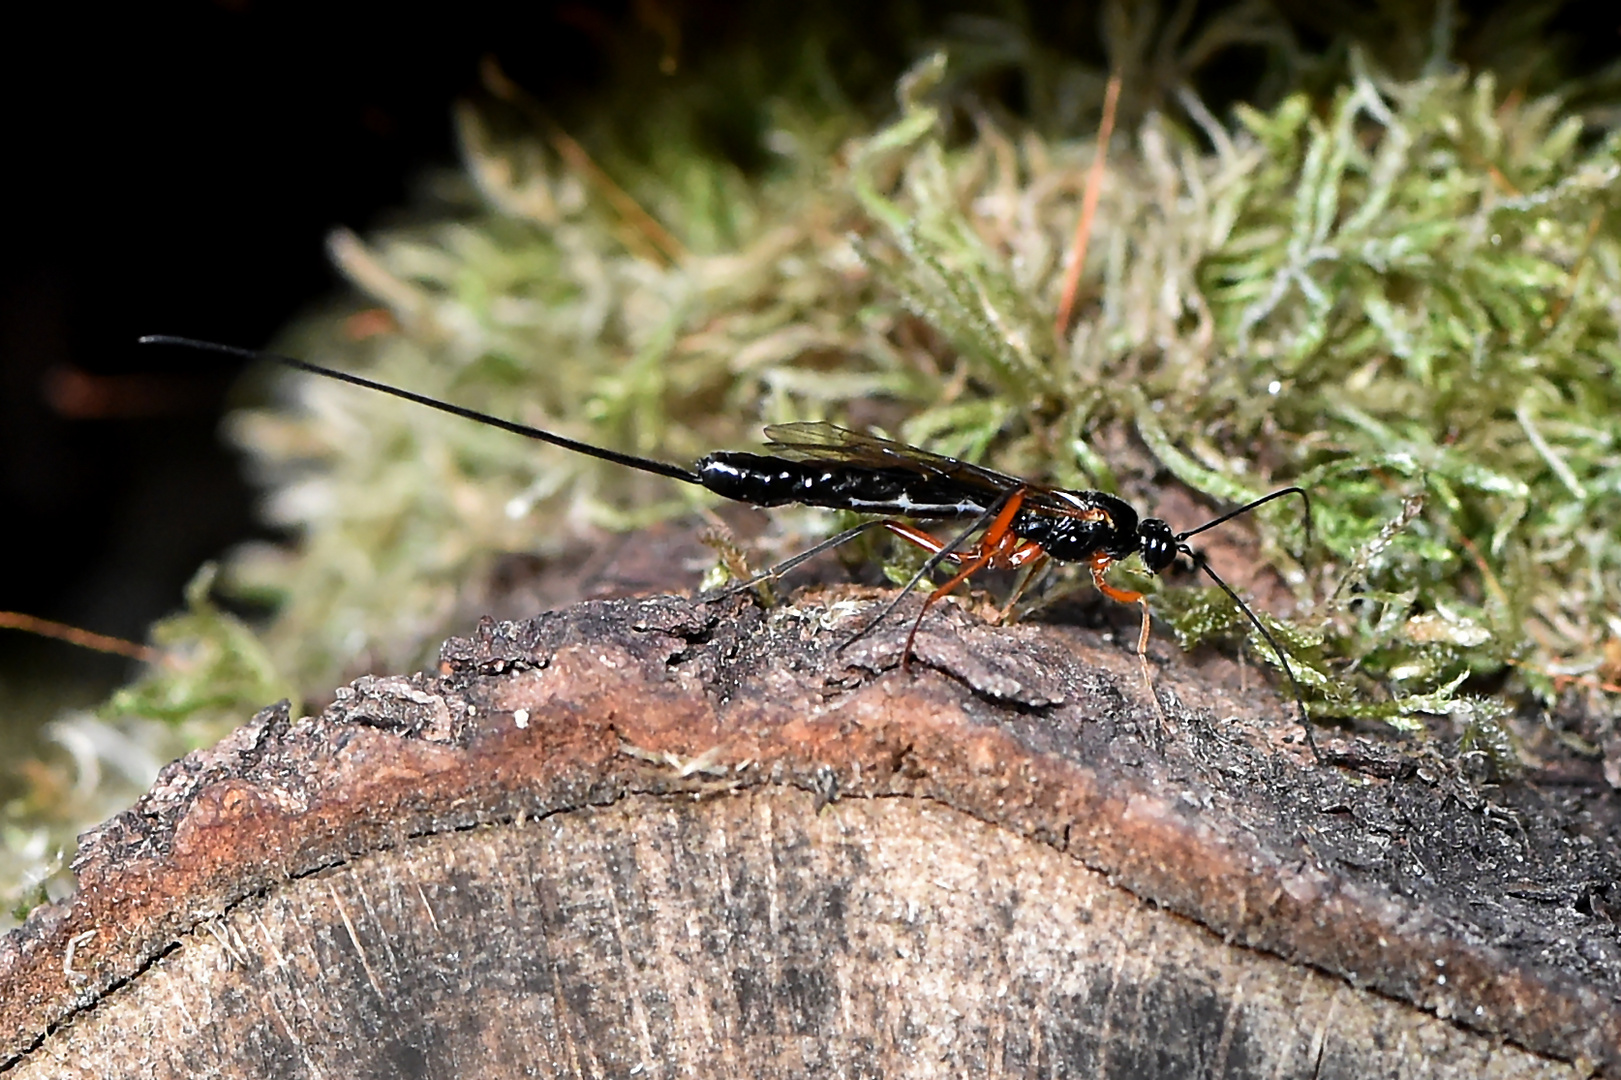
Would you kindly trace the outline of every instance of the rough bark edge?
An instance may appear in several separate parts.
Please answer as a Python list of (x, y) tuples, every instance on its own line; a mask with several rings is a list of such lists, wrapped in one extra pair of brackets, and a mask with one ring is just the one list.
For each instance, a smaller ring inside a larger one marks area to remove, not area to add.
[[(475, 638), (447, 642), (441, 675), (359, 679), (320, 717), (292, 722), (284, 705), (264, 710), (225, 742), (170, 765), (138, 806), (83, 837), (75, 896), (36, 913), (0, 950), (0, 1049), (6, 1066), (150, 964), (178, 936), (278, 882), (417, 835), (610, 802), (624, 796), (786, 783), (828, 797), (924, 796), (1069, 853), (1136, 894), (1186, 916), (1237, 943), (1275, 953), (1552, 1057), (1616, 1073), (1621, 1067), (1621, 1020), (1605, 997), (1570, 974), (1520, 964), (1445, 916), (1274, 849), (1202, 810), (1174, 766), (1135, 736), (1146, 717), (1121, 690), (1122, 656), (1047, 630), (993, 631), (958, 613), (931, 622), (918, 647), (927, 671), (869, 676), (858, 669), (893, 667), (897, 642), (885, 635), (845, 658), (858, 674), (832, 661), (831, 609), (808, 605), (763, 618), (749, 607), (727, 613), (675, 599), (588, 604), (523, 623), (483, 625)], [(1272, 767), (1312, 783), (1297, 755), (1273, 755)], [(1135, 743), (1140, 751), (1121, 760), (1096, 751)]]

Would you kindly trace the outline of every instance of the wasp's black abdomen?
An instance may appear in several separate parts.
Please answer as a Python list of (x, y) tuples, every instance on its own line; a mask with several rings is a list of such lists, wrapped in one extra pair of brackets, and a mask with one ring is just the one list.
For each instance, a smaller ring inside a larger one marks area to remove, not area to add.
[(902, 468), (878, 468), (722, 450), (705, 456), (695, 463), (699, 481), (705, 488), (726, 498), (764, 507), (798, 504), (871, 513), (937, 519), (971, 517), (985, 512), (987, 496), (949, 480)]

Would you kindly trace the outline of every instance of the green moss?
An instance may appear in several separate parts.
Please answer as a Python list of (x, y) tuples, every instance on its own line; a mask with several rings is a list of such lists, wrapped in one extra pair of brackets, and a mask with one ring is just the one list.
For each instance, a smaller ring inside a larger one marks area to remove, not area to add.
[(265, 705), (287, 697), (297, 709), (295, 690), (279, 673), (262, 643), (250, 627), (216, 605), (210, 595), (218, 568), (207, 563), (186, 588), (187, 611), (163, 619), (151, 629), (151, 643), (162, 652), (163, 662), (150, 665), (140, 678), (115, 693), (99, 711), (108, 722), (132, 715), (173, 723), (200, 723), (222, 734)]
[[(1509, 662), (1520, 662), (1509, 682), (1546, 693), (1547, 683), (1521, 680), (1523, 673), (1596, 669), (1621, 586), (1621, 550), (1609, 525), (1617, 513), (1621, 385), (1617, 380), (1617, 139), (1582, 143), (1580, 122), (1559, 116), (1556, 102), (1504, 103), (1489, 75), (1470, 81), (1459, 75), (1392, 86), (1361, 75), (1320, 122), (1295, 101), (1269, 117), (1246, 113), (1244, 123), (1268, 148), (1274, 165), (1238, 208), (1226, 250), (1201, 268), (1221, 337), (1231, 342), (1236, 366), (1223, 375), (1270, 402), (1265, 412), (1235, 408), (1229, 421), (1239, 445), (1275, 430), (1292, 442), (1298, 480), (1317, 494), (1317, 525), (1329, 558), (1304, 596), (1325, 631), (1325, 655), (1379, 684), (1393, 709), (1405, 696), (1433, 713), (1452, 710), (1453, 687), (1498, 676)], [(1190, 401), (1198, 425), (1218, 423), (1217, 410)], [(1377, 704), (1375, 686), (1347, 684)]]
[[(632, 451), (687, 461), (713, 447), (752, 445), (763, 423), (847, 415), (876, 398), (901, 437), (1061, 484), (1105, 486), (1151, 505), (1157, 468), (1221, 506), (1294, 481), (1313, 491), (1315, 549), (1295, 558), (1307, 538), (1296, 510), (1276, 503), (1260, 513), (1258, 559), (1275, 567), (1297, 596), (1289, 621), (1266, 616), (1322, 715), (1377, 717), (1409, 729), (1416, 714), (1467, 711), (1470, 686), (1552, 692), (1545, 674), (1595, 668), (1618, 600), (1618, 464), (1616, 138), (1592, 140), (1551, 101), (1505, 102), (1488, 75), (1388, 82), (1361, 71), (1320, 112), (1299, 96), (1268, 112), (1240, 109), (1238, 130), (1187, 131), (1155, 116), (1114, 149), (1098, 212), (1079, 325), (1061, 342), (1051, 324), (1089, 148), (1005, 133), (980, 116), (977, 137), (951, 144), (934, 87), (946, 73), (938, 57), (907, 76), (894, 123), (836, 153), (827, 125), (784, 114), (770, 144), (793, 148), (764, 176), (747, 177), (694, 153), (666, 175), (635, 171), (631, 190), (688, 252), (672, 264), (622, 242), (623, 227), (579, 175), (551, 163), (535, 135), (496, 140), (474, 113), (463, 117), (474, 192), (458, 188), (436, 224), (335, 244), (340, 263), (401, 330), (356, 344), (325, 319), (291, 335), (287, 346), (318, 361), (363, 364), (372, 376)], [(306, 536), (300, 557), (237, 561), (235, 576), (286, 598), (271, 646), (302, 685), (320, 685), (358, 662), (397, 669), (423, 663), (462, 587), (504, 550), (542, 551), (594, 527), (624, 528), (691, 508), (702, 495), (338, 386), (297, 381), (303, 411), (244, 415), (236, 435), (281, 481), (270, 507)], [(1161, 591), (1159, 610), (1185, 643), (1252, 632), (1218, 591), (1194, 587)], [(784, 535), (830, 527), (816, 514), (784, 514)]]

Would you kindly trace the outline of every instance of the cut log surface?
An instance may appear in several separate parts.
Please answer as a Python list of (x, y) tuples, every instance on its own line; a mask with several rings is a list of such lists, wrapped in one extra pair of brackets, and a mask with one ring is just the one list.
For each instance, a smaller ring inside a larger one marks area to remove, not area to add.
[(359, 679), (316, 718), (267, 708), (222, 744), (172, 764), (138, 806), (83, 838), (75, 896), (34, 913), (0, 950), (0, 1060), (14, 1077), (1021, 1076), (1156, 1077), (1621, 1077), (1621, 952), (1610, 913), (1619, 855), (1616, 800), (1595, 770), (1481, 788), (1441, 755), (1320, 732), (1347, 768), (1314, 765), (1280, 701), (1217, 655), (1192, 668), (1165, 646), (1157, 686), (1170, 720), (1162, 739), (1128, 647), (1072, 626), (994, 627), (949, 603), (925, 621), (910, 672), (897, 668), (905, 619), (837, 650), (876, 608), (872, 593), (845, 588), (774, 609), (663, 598), (590, 602), (447, 642), (438, 674)]

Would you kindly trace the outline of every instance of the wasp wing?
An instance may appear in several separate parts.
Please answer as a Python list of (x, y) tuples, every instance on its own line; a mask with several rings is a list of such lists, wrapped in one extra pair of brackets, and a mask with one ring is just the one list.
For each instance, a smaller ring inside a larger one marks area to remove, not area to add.
[(992, 491), (1005, 492), (1028, 486), (1025, 480), (896, 441), (847, 429), (827, 422), (795, 422), (765, 428), (769, 450), (791, 459), (821, 461), (868, 468), (904, 469), (925, 475), (962, 482)]
[(768, 449), (789, 459), (824, 461), (858, 468), (903, 469), (963, 485), (970, 490), (1006, 495), (1021, 489), (1025, 492), (1025, 507), (1068, 517), (1091, 515), (1088, 492), (1067, 492), (904, 443), (847, 429), (824, 421), (773, 425), (765, 428)]

